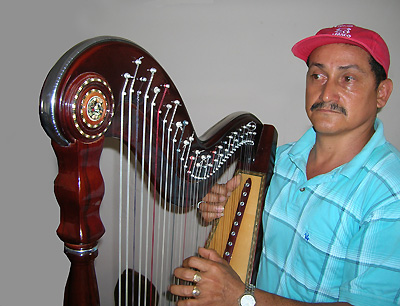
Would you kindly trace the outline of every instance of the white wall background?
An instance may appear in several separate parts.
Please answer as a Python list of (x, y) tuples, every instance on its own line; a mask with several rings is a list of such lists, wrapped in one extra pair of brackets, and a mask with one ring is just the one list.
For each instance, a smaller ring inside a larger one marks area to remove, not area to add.
[(333, 1), (311, 0), (276, 1), (246, 0), (67, 0), (42, 0), (32, 1), (8, 0), (0, 9), (1, 53), (0, 59), (1, 83), (1, 162), (0, 259), (0, 306), (33, 305), (61, 305), (64, 285), (70, 263), (63, 254), (63, 247), (55, 233), (59, 220), (59, 210), (53, 194), (52, 182), (57, 173), (56, 162), (49, 140), (40, 126), (38, 114), (38, 98), (43, 81), (51, 67), (66, 50), (82, 40), (99, 35), (113, 35), (127, 38), (134, 41), (149, 51), (163, 66), (179, 89), (196, 128), (200, 134), (225, 115), (238, 110), (246, 110), (255, 114), (264, 122), (273, 124), (278, 128), (280, 144), (296, 140), (309, 126), (304, 110), (304, 77), (306, 70), (304, 63), (292, 56), (290, 49), (295, 42), (316, 32), (319, 28), (344, 23), (351, 23), (374, 29), (387, 41), (392, 56), (391, 77), (396, 85), (391, 100), (380, 116), (384, 120), (387, 138), (400, 148), (400, 119), (400, 58), (400, 0), (339, 0)]

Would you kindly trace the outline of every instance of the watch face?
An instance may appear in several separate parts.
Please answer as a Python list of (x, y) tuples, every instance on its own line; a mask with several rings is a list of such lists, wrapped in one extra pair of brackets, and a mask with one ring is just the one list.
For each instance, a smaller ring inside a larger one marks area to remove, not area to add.
[(241, 299), (240, 300), (240, 305), (243, 306), (254, 306), (256, 303), (255, 298), (251, 295), (243, 295)]

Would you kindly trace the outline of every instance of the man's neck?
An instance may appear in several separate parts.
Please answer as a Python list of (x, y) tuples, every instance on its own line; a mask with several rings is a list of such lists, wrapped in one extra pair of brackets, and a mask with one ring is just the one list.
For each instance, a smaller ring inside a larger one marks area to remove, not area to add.
[(327, 173), (340, 166), (351, 161), (364, 147), (372, 136), (374, 132), (373, 128), (371, 131), (355, 138), (350, 135), (342, 136), (336, 136), (316, 134), (316, 141), (314, 146), (310, 152), (307, 163), (307, 179), (310, 179), (318, 175)]

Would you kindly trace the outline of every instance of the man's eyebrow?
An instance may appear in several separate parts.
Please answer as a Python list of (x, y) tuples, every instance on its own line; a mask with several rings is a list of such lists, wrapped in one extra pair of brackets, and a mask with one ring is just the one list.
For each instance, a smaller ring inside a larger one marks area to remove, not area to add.
[[(355, 69), (363, 73), (365, 73), (365, 72), (359, 65), (355, 64), (348, 64), (350, 65), (339, 66), (338, 69), (340, 70), (344, 70)], [(313, 67), (313, 66), (321, 69), (325, 68), (325, 65), (321, 63), (317, 63), (318, 62), (314, 63), (310, 63), (309, 68)]]
[(350, 65), (341, 66), (337, 67), (341, 70), (355, 69), (363, 73), (365, 73), (364, 69), (363, 69), (358, 65), (354, 64), (350, 64)]
[(322, 69), (322, 68), (326, 67), (322, 64), (320, 63), (310, 63), (309, 65), (309, 69), (310, 68), (314, 66)]

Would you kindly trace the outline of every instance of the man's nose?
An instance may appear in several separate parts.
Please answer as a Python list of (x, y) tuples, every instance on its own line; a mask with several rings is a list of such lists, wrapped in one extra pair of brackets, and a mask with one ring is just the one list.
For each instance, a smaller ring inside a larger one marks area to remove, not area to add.
[(329, 79), (328, 79), (326, 83), (323, 85), (320, 99), (325, 102), (337, 102), (339, 98), (337, 82), (336, 84), (335, 80)]

